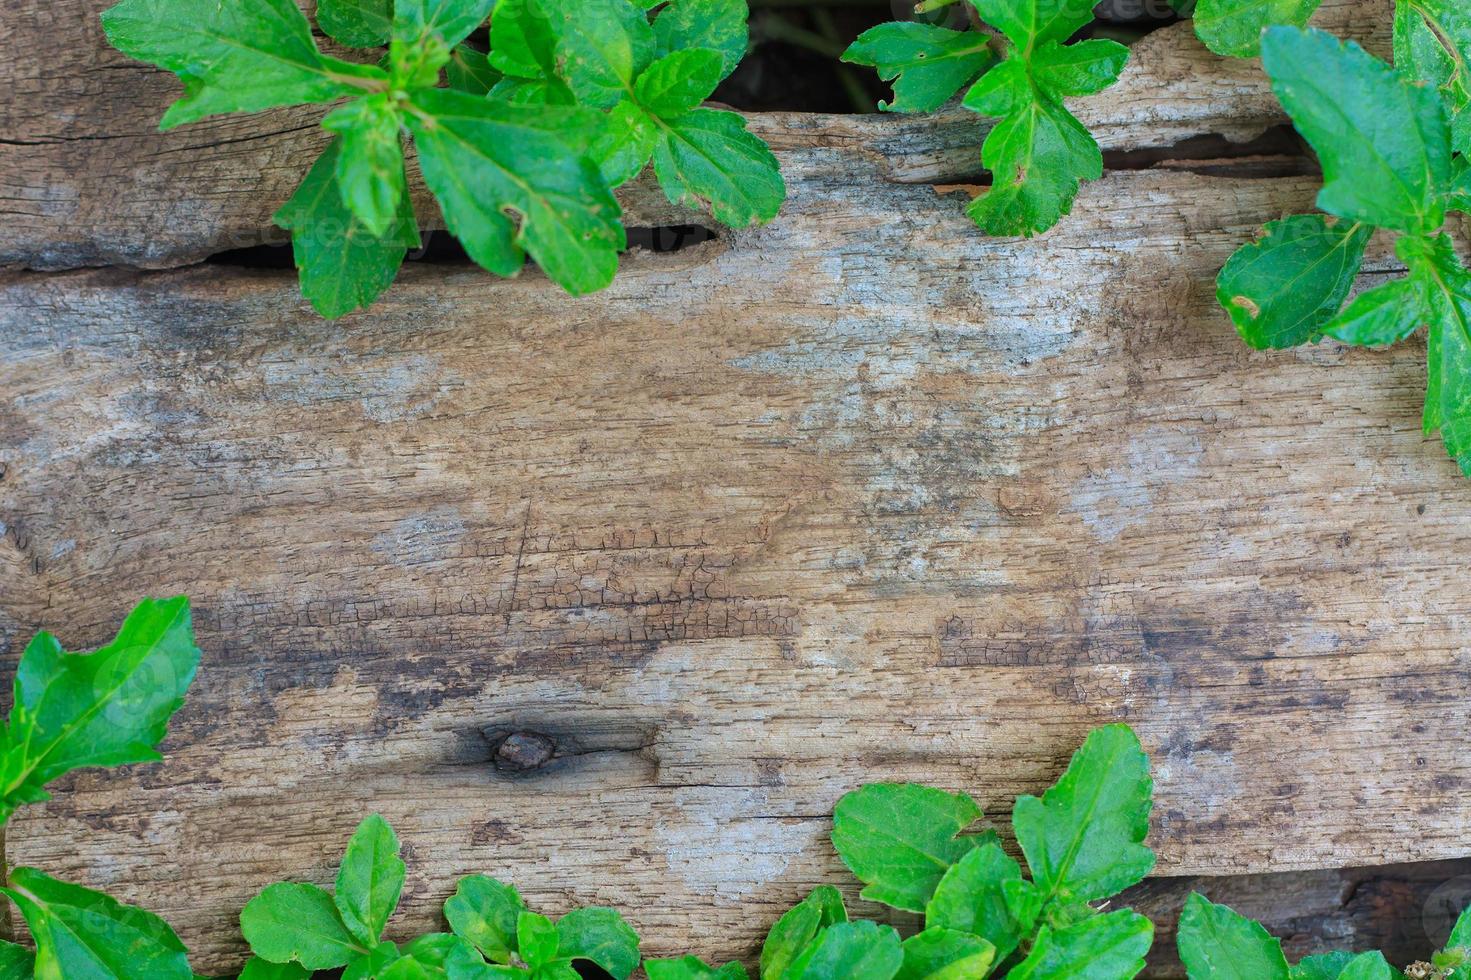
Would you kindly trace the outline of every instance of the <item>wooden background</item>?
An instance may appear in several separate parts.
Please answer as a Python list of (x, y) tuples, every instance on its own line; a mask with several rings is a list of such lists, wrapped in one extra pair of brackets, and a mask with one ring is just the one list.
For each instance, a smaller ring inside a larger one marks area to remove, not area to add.
[[(1419, 426), (1424, 350), (1248, 352), (1213, 302), (1214, 272), (1262, 221), (1311, 206), (1317, 182), (1278, 160), (1171, 161), (1171, 144), (1208, 133), (1246, 139), (1281, 120), (1256, 64), (1210, 57), (1182, 24), (1148, 36), (1119, 87), (1077, 106), (1116, 161), (1161, 160), (1089, 184), (1062, 225), (1033, 241), (983, 238), (962, 214), (982, 132), (973, 117), (752, 116), (779, 152), (791, 194), (776, 222), (670, 253), (630, 252), (610, 290), (572, 301), (533, 271), (506, 282), (461, 264), (412, 263), (377, 307), (332, 324), (312, 315), (289, 272), (199, 262), (219, 250), (283, 240), (268, 221), (322, 141), (317, 110), (284, 110), (154, 132), (177, 83), (104, 48), (94, 0), (20, 0), (0, 29), (0, 263), (0, 649), (7, 670), (34, 629), (51, 628), (73, 649), (102, 643), (138, 596), (190, 593), (205, 663), (158, 766), (77, 774), (11, 824), (7, 857), (145, 904), (174, 922), (205, 971), (239, 963), (238, 907), (281, 876), (328, 881), (348, 833), (367, 811), (384, 812), (407, 842), (411, 879), (393, 935), (431, 927), (456, 875), (480, 871), (511, 879), (546, 912), (595, 901), (625, 907), (653, 954), (749, 955), (771, 919), (816, 882), (848, 880), (826, 842), (832, 802), (864, 781), (899, 777), (970, 790), (1004, 825), (1014, 795), (1045, 787), (1090, 726), (1119, 719), (1135, 725), (1154, 759), (1158, 798), (1151, 839), (1164, 876), (1237, 876), (1201, 886), (1296, 932), (1296, 949), (1378, 941), (1428, 908), (1439, 884), (1468, 873), (1468, 754), (1470, 485)], [(1318, 20), (1385, 52), (1388, 5), (1330, 2)], [(626, 197), (634, 226), (692, 220), (640, 183)], [(551, 756), (525, 772), (500, 743), (513, 732), (537, 736)], [(1179, 904), (1181, 882), (1145, 885), (1145, 908)], [(1375, 243), (1363, 284), (1397, 271), (1392, 251)]]

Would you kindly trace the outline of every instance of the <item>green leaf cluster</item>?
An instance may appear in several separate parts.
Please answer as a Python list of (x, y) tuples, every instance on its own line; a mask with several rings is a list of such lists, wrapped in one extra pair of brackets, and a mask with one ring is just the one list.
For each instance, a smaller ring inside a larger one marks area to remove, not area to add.
[(1471, 976), (1471, 910), (1463, 910), (1443, 949), (1432, 956), (1431, 961), (1402, 971), (1391, 966), (1380, 951), (1357, 953), (1338, 951), (1308, 956), (1290, 965), (1277, 938), (1271, 936), (1263, 926), (1224, 905), (1215, 904), (1195, 892), (1187, 900), (1179, 922), (1176, 944), (1190, 980), (1399, 980), (1407, 976), (1432, 977), (1441, 980), (1468, 980)]
[[(770, 221), (786, 196), (776, 157), (739, 114), (700, 106), (743, 57), (747, 43), (746, 0), (668, 0), (655, 6), (623, 0), (321, 0), (317, 23), (335, 41), (354, 48), (387, 48), (367, 64), (323, 54), (295, 0), (123, 0), (101, 17), (108, 40), (123, 53), (178, 74), (186, 93), (162, 118), (164, 129), (215, 114), (349, 99), (326, 115), (321, 125), (335, 136), (275, 218), (290, 231), (303, 294), (329, 319), (369, 305), (391, 285), (408, 251), (421, 245), (406, 175), (405, 137), (411, 137), (425, 181), (447, 223), (475, 262), (497, 275), (514, 276), (529, 258), (574, 296), (608, 285), (627, 242), (613, 190), (650, 163), (668, 198), (736, 227)], [(470, 38), (489, 17), (489, 52), (479, 49)]]
[(363, 821), (350, 839), (331, 892), (314, 884), (283, 882), (269, 885), (245, 906), (240, 917), (242, 931), (254, 955), (241, 978), (304, 978), (319, 970), (343, 969), (343, 980), (512, 980), (576, 980), (575, 961), (592, 961), (619, 980), (626, 980), (640, 964), (639, 938), (615, 910), (596, 907), (575, 909), (555, 921), (528, 909), (515, 888), (481, 874), (463, 878), (443, 908), (450, 932), (425, 934), (401, 946), (382, 937), (386, 926), (397, 907), (406, 875), (397, 836), (383, 817), (374, 814)]
[[(1443, 229), (1449, 210), (1471, 210), (1466, 68), (1471, 46), (1471, 17), (1453, 3), (1441, 8), (1435, 0), (1400, 0), (1394, 28), (1398, 68), (1319, 30), (1274, 26), (1263, 35), (1262, 59), (1277, 96), (1322, 163), (1325, 181), (1316, 201), (1323, 214), (1294, 215), (1268, 224), (1263, 237), (1240, 248), (1220, 271), (1216, 295), (1244, 341), (1255, 349), (1284, 348), (1329, 337), (1350, 345), (1383, 346), (1402, 340), (1423, 326), (1427, 331), (1428, 376), (1422, 426), (1426, 435), (1439, 431), (1447, 453), (1471, 475), (1471, 278)], [(1347, 301), (1375, 228), (1399, 235), (1395, 248), (1407, 274), (1378, 284)]]
[(1048, 229), (1069, 212), (1082, 181), (1100, 178), (1103, 167), (1102, 153), (1092, 135), (1066, 107), (1063, 98), (1098, 93), (1116, 81), (1128, 57), (1128, 48), (1111, 40), (1066, 41), (1093, 18), (1091, 5), (1050, 0), (970, 0), (983, 21), (1000, 32), (996, 39), (982, 30), (957, 31), (917, 22), (892, 22), (865, 31), (844, 53), (843, 60), (875, 68), (883, 79), (893, 81), (894, 102), (878, 104), (882, 110), (913, 112), (933, 110), (969, 85), (961, 104), (975, 112), (998, 119), (982, 144), (982, 165), (992, 173), (992, 186), (969, 205), (968, 212), (979, 227), (993, 235), (1028, 236)]

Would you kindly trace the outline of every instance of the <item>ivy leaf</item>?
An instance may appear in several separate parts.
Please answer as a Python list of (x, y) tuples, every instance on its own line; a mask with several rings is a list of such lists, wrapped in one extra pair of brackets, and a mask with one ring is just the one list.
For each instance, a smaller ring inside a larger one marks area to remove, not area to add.
[(614, 908), (591, 907), (571, 910), (556, 922), (557, 954), (560, 958), (590, 960), (618, 980), (626, 980), (640, 964), (639, 937)]
[(9, 887), (0, 891), (14, 902), (26, 922), (36, 946), (34, 974), (53, 980), (69, 977), (123, 978), (146, 977), (150, 980), (192, 980), (185, 947), (164, 920), (140, 908), (124, 905), (104, 894), (49, 877), (33, 868), (14, 868), (9, 877)]
[(848, 921), (841, 894), (832, 886), (820, 886), (795, 906), (782, 915), (770, 929), (762, 947), (759, 973), (761, 980), (781, 980), (793, 962), (821, 931), (835, 924)]
[(35, 954), (20, 945), (5, 941), (0, 941), (0, 976), (17, 980), (31, 980), (34, 975)]
[(453, 896), (445, 902), (444, 912), (453, 932), (471, 942), (491, 961), (503, 964), (509, 963), (511, 954), (516, 952), (516, 933), (518, 916), (527, 907), (515, 887), (483, 875), (472, 875), (461, 879)]
[(373, 237), (383, 237), (397, 219), (407, 194), (402, 144), (400, 138), (401, 116), (387, 94), (378, 94), (354, 101), (328, 114), (321, 125), (340, 137), (334, 172), (343, 203)]
[(1141, 880), (1154, 866), (1154, 854), (1142, 843), (1148, 832), (1152, 788), (1149, 761), (1132, 729), (1117, 723), (1093, 730), (1074, 754), (1066, 771), (1040, 799), (1028, 795), (1017, 798), (1012, 823), (1036, 885), (1048, 895), (1084, 902), (1106, 898)]
[(980, 807), (966, 793), (950, 793), (920, 784), (872, 784), (843, 796), (834, 809), (832, 842), (843, 862), (866, 885), (860, 896), (908, 911), (922, 912), (949, 868), (980, 843), (977, 838), (956, 836), (982, 815)]
[(822, 931), (792, 964), (783, 976), (787, 980), (888, 980), (896, 975), (903, 963), (904, 955), (898, 934), (890, 926), (882, 926), (870, 921), (837, 923)]
[(655, 173), (670, 202), (698, 209), (708, 209), (716, 220), (735, 228), (764, 223), (775, 217), (787, 193), (778, 162), (766, 143), (746, 129), (744, 118), (736, 112), (699, 108), (664, 122), (653, 155)]
[(23, 652), (15, 675), (12, 712), (0, 743), (0, 825), (22, 804), (49, 799), (44, 784), (73, 769), (150, 762), (163, 758), (157, 748), (194, 677), (201, 654), (194, 643), (188, 599), (182, 596), (165, 600), (145, 599), (132, 610), (112, 642), (92, 653), (66, 653), (53, 635), (39, 632)]
[(438, 89), (413, 92), (411, 122), (426, 183), (440, 202), (448, 228), (458, 237), (473, 260), (494, 273), (508, 277), (519, 271), (526, 250), (551, 279), (576, 296), (607, 286), (616, 271), (618, 256), (626, 241), (617, 203), (592, 162), (574, 152), (561, 137), (544, 129), (539, 108), (502, 105), (460, 92)]
[(1345, 967), (1356, 957), (1350, 952), (1337, 951), (1305, 957), (1290, 969), (1289, 974), (1291, 980), (1337, 980)]
[(974, 934), (993, 944), (998, 962), (1009, 955), (1030, 932), (1040, 904), (1040, 896), (1033, 885), (1023, 879), (1020, 866), (993, 841), (967, 852), (944, 873), (925, 910), (925, 925), (931, 928), (939, 927)]
[(1449, 133), (1443, 105), (1433, 89), (1416, 85), (1353, 42), (1344, 43), (1322, 30), (1276, 27), (1265, 33), (1261, 55), (1275, 92), (1301, 135), (1313, 146), (1322, 164), (1325, 182), (1316, 202), (1321, 209), (1348, 219), (1413, 233), (1433, 232), (1444, 222), (1444, 196), (1452, 178)]
[(1460, 153), (1471, 155), (1471, 15), (1462, 4), (1440, 0), (1406, 0), (1395, 5), (1394, 38), (1394, 62), (1397, 70), (1438, 89), (1450, 115), (1453, 148)]
[(748, 8), (746, 0), (673, 0), (662, 8), (654, 19), (655, 57), (662, 57), (679, 50), (703, 48), (718, 51), (722, 60), (719, 79), (723, 79), (731, 74), (744, 56), (748, 45)]
[[(1127, 979), (1136, 976), (1144, 967), (1146, 954), (1152, 944), (1154, 926), (1148, 919), (1127, 909), (1090, 917), (1064, 928), (1042, 927), (1028, 956), (1008, 972), (1006, 980), (1089, 980), (1100, 977)], [(1253, 980), (1267, 980), (1264, 976)]]
[(711, 967), (694, 955), (688, 955), (678, 959), (656, 959), (644, 961), (643, 966), (650, 980), (748, 980), (748, 973), (739, 962), (729, 962), (718, 968)]
[(387, 44), (392, 34), (393, 12), (393, 0), (318, 0), (316, 14), (318, 24), (327, 35), (342, 44), (351, 47), (370, 48)]
[(1288, 965), (1279, 941), (1273, 937), (1258, 923), (1238, 914), (1226, 906), (1211, 903), (1198, 893), (1192, 893), (1186, 902), (1179, 921), (1177, 940), (1178, 950), (1192, 980), (1289, 980)]
[(450, 88), (476, 95), (486, 95), (502, 78), (501, 74), (490, 66), (489, 55), (463, 43), (453, 48), (449, 61), (446, 65), (446, 77)]
[(349, 63), (323, 55), (314, 42), (308, 22), (293, 0), (124, 0), (102, 14), (102, 23), (109, 42), (123, 53), (175, 73), (184, 84), (185, 95), (166, 110), (159, 127), (164, 130), (214, 114), (255, 111), (283, 105), (329, 102), (342, 97), (363, 94), (358, 82), (367, 79), (386, 80), (386, 75), (376, 67)]
[(1397, 279), (1368, 290), (1359, 295), (1321, 329), (1324, 334), (1347, 344), (1362, 346), (1388, 346), (1408, 336), (1416, 330), (1422, 322), (1424, 306), (1419, 285), (1410, 279)]
[(958, 31), (912, 21), (883, 23), (862, 33), (842, 55), (842, 61), (874, 68), (882, 80), (893, 82), (893, 102), (878, 102), (879, 111), (910, 112), (932, 112), (993, 65), (997, 59), (990, 47), (988, 35), (975, 31)]
[(350, 840), (339, 868), (334, 893), (334, 900), (343, 923), (354, 937), (369, 947), (376, 945), (390, 917), (397, 906), (406, 875), (406, 867), (400, 856), (400, 843), (392, 828), (381, 815), (373, 814), (361, 822)]
[(1280, 25), (1305, 26), (1322, 0), (1199, 0), (1192, 15), (1196, 34), (1213, 53), (1240, 58), (1255, 57), (1260, 54), (1262, 34), (1267, 28)]
[(1359, 270), (1373, 228), (1329, 219), (1315, 214), (1293, 216), (1267, 223), (1264, 237), (1240, 247), (1229, 259), (1217, 280), (1217, 300), (1232, 320), (1243, 341), (1255, 349), (1278, 349), (1296, 346), (1315, 338), (1340, 309)]
[(1458, 260), (1449, 236), (1441, 235), (1433, 239), (1403, 238), (1396, 248), (1411, 270), (1411, 277), (1419, 283), (1429, 327), (1427, 342), (1427, 389), (1422, 428), (1427, 436), (1439, 429), (1445, 451), (1456, 460), (1463, 473), (1471, 477), (1471, 276)]
[(406, 193), (399, 198), (397, 218), (383, 236), (376, 236), (346, 207), (336, 174), (343, 141), (339, 137), (322, 154), (290, 198), (275, 215), (275, 222), (292, 231), (293, 254), (303, 294), (321, 315), (331, 320), (370, 304), (391, 285), (408, 249), (419, 247), (420, 241), (411, 203)]
[(519, 955), (529, 966), (536, 968), (552, 963), (558, 958), (559, 936), (557, 929), (549, 919), (539, 914), (523, 910), (518, 916), (517, 927), (517, 943)]
[(711, 95), (718, 83), (721, 61), (719, 53), (709, 49), (694, 48), (677, 51), (664, 56), (652, 63), (638, 78), (634, 86), (634, 95), (639, 105), (652, 114), (661, 117), (676, 117), (694, 108)]
[(930, 927), (904, 941), (901, 945), (903, 956), (902, 965), (895, 980), (984, 980), (998, 952), (987, 940), (965, 932), (942, 928)]
[(345, 927), (331, 895), (316, 885), (281, 882), (269, 885), (246, 905), (240, 915), (241, 929), (254, 955), (276, 963), (296, 962), (313, 971), (344, 967), (355, 957), (369, 952)]

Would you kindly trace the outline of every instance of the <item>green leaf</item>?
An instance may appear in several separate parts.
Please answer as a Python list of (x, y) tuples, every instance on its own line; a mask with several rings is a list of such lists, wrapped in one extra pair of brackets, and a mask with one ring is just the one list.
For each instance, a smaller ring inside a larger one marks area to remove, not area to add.
[(1377, 950), (1360, 954), (1352, 959), (1339, 974), (1339, 980), (1393, 980), (1397, 973), (1390, 966), (1382, 953)]
[(1347, 344), (1363, 346), (1385, 346), (1393, 344), (1414, 332), (1423, 321), (1424, 307), (1419, 284), (1409, 279), (1398, 279), (1364, 291), (1321, 329), (1324, 334)]
[(351, 961), (343, 972), (341, 980), (376, 980), (390, 966), (402, 958), (401, 953), (396, 944), (386, 941), (376, 943), (370, 952)]
[(1055, 0), (971, 0), (984, 21), (1001, 31), (1013, 43), (1021, 60), (1028, 59), (1036, 48), (1048, 42), (1064, 42), (1079, 29), (1093, 20), (1093, 8), (1087, 4), (1059, 2)]
[(1342, 951), (1336, 951), (1306, 957), (1290, 968), (1289, 972), (1290, 980), (1337, 980), (1343, 970), (1354, 958), (1354, 954)]
[[(1023, 879), (1019, 865), (993, 841), (965, 854), (945, 872), (925, 910), (926, 927), (941, 927), (975, 934), (993, 944), (998, 962), (1009, 955), (1030, 932), (1041, 899), (1033, 885)], [(1027, 893), (1031, 894), (1032, 901), (1025, 900)], [(1008, 891), (1015, 893), (1009, 902)]]
[(575, 296), (607, 286), (616, 271), (619, 250), (626, 244), (618, 205), (592, 162), (572, 151), (563, 138), (546, 131), (540, 108), (501, 105), (456, 91), (439, 89), (414, 92), (411, 122), (426, 183), (440, 202), (447, 225), (478, 264), (499, 275), (515, 275), (528, 251), (550, 278)]
[(1281, 25), (1304, 27), (1322, 0), (1199, 0), (1192, 15), (1196, 34), (1209, 49), (1217, 54), (1239, 58), (1255, 57), (1260, 53), (1262, 34), (1269, 27)]
[(617, 187), (638, 175), (649, 161), (659, 136), (658, 123), (631, 100), (625, 100), (608, 113), (603, 130), (590, 148), (589, 154), (598, 164), (603, 178), (610, 187)]
[(558, 43), (559, 72), (582, 104), (608, 110), (624, 98), (636, 77), (654, 60), (656, 45), (654, 32), (644, 12), (625, 0), (578, 0), (577, 4), (561, 4), (553, 9), (564, 18)]
[(748, 973), (739, 962), (729, 962), (718, 968), (710, 967), (697, 957), (691, 955), (676, 959), (656, 959), (644, 961), (643, 966), (650, 980), (748, 980)]
[(450, 59), (446, 66), (446, 77), (450, 88), (476, 95), (486, 95), (502, 78), (501, 74), (491, 67), (488, 55), (462, 42), (452, 50)]
[(312, 884), (276, 883), (266, 887), (244, 907), (240, 916), (242, 932), (253, 953), (267, 960), (278, 963), (297, 962), (311, 970), (331, 969), (344, 966), (356, 956), (369, 951), (347, 931), (331, 895), (321, 888)]
[(511, 953), (516, 952), (516, 933), (518, 916), (526, 909), (524, 901), (514, 887), (484, 875), (472, 875), (461, 879), (453, 896), (445, 902), (444, 912), (453, 932), (471, 942), (491, 961), (504, 964), (510, 962)]
[(639, 105), (654, 115), (664, 117), (676, 117), (694, 108), (711, 95), (718, 83), (721, 64), (719, 53), (709, 49), (687, 49), (666, 55), (651, 64), (639, 77), (634, 86), (634, 94)]
[(760, 980), (781, 980), (793, 962), (821, 931), (835, 924), (848, 921), (841, 894), (832, 886), (821, 886), (781, 916), (768, 932), (760, 956)]
[(984, 939), (966, 932), (942, 928), (930, 927), (902, 942), (903, 962), (895, 980), (984, 980), (997, 954), (997, 949)]
[(1316, 202), (1321, 209), (1348, 219), (1409, 232), (1430, 232), (1444, 221), (1444, 195), (1450, 183), (1451, 167), (1448, 126), (1442, 105), (1434, 90), (1414, 84), (1352, 42), (1345, 43), (1320, 30), (1282, 27), (1269, 29), (1263, 40), (1262, 59), (1277, 95), (1299, 132), (1320, 156), (1325, 182)]
[(660, 10), (653, 23), (656, 58), (681, 50), (699, 48), (715, 50), (721, 55), (722, 65), (719, 78), (723, 79), (731, 74), (744, 56), (748, 45), (748, 9), (746, 0), (673, 0)]
[(1039, 47), (1032, 59), (1030, 68), (1034, 84), (1055, 97), (1091, 95), (1101, 91), (1116, 82), (1128, 58), (1129, 48), (1115, 41), (1103, 39), (1090, 39), (1066, 46), (1051, 42)]
[(1411, 269), (1411, 276), (1419, 285), (1429, 329), (1427, 339), (1427, 389), (1422, 428), (1427, 435), (1439, 430), (1444, 448), (1466, 475), (1471, 476), (1471, 276), (1459, 262), (1449, 236), (1441, 235), (1433, 239), (1401, 238), (1396, 251)]
[(214, 114), (255, 111), (283, 105), (329, 102), (342, 97), (361, 94), (363, 80), (386, 80), (386, 75), (374, 66), (352, 64), (323, 55), (315, 45), (308, 22), (293, 0), (124, 0), (102, 14), (102, 23), (109, 42), (123, 53), (175, 73), (184, 84), (185, 95), (166, 110), (159, 127), (164, 130)]
[(571, 910), (556, 922), (558, 956), (562, 958), (588, 960), (595, 963), (618, 980), (625, 980), (639, 966), (639, 937), (614, 908), (590, 907)]
[(43, 784), (77, 768), (151, 762), (162, 758), (156, 747), (165, 737), (169, 720), (180, 706), (194, 677), (201, 654), (194, 643), (188, 599), (182, 596), (165, 600), (145, 599), (132, 610), (112, 642), (92, 653), (66, 653), (53, 635), (39, 632), (21, 655), (14, 683), (12, 708), (0, 758), (0, 825), (22, 803), (49, 799)]
[(1402, 0), (1395, 5), (1394, 50), (1395, 67), (1398, 71), (1438, 89), (1450, 115), (1453, 148), (1463, 154), (1471, 154), (1471, 13), (1463, 4), (1449, 0)]
[(1316, 338), (1341, 307), (1358, 273), (1372, 227), (1333, 220), (1315, 214), (1292, 216), (1266, 224), (1264, 237), (1240, 247), (1228, 261), (1217, 279), (1217, 301), (1230, 316), (1243, 341), (1257, 350), (1293, 347)]
[(837, 923), (822, 931), (792, 964), (784, 975), (785, 980), (891, 980), (903, 965), (904, 956), (898, 935), (893, 928), (867, 921)]
[(391, 285), (408, 249), (419, 246), (420, 241), (411, 203), (406, 193), (400, 197), (398, 218), (383, 236), (376, 236), (346, 207), (336, 174), (341, 138), (328, 145), (292, 196), (275, 215), (276, 223), (292, 231), (293, 253), (302, 293), (322, 316), (332, 319), (368, 305)]
[(104, 894), (52, 878), (35, 869), (22, 867), (10, 872), (9, 887), (0, 890), (13, 901), (23, 917), (35, 943), (34, 975), (45, 980), (92, 978), (99, 980), (131, 980), (145, 977), (149, 980), (192, 980), (186, 950), (172, 929), (159, 917), (136, 907), (124, 905)]
[(400, 843), (392, 828), (381, 815), (373, 814), (361, 822), (350, 840), (339, 868), (333, 897), (342, 922), (353, 936), (369, 947), (377, 944), (389, 918), (396, 909), (405, 879), (406, 866), (400, 857)]
[(1126, 908), (1085, 919), (1065, 928), (1042, 927), (1027, 957), (1008, 972), (1006, 980), (1101, 980), (1105, 978), (1127, 980), (1135, 976), (1144, 968), (1146, 955), (1152, 943), (1153, 925), (1148, 919)]
[(735, 112), (700, 108), (663, 123), (653, 155), (656, 176), (670, 202), (709, 212), (721, 223), (737, 228), (767, 222), (777, 214), (787, 192), (777, 160), (764, 141), (747, 131), (744, 118)]
[(30, 980), (34, 976), (35, 954), (21, 946), (10, 942), (0, 941), (0, 976), (12, 980)]
[(461, 42), (490, 16), (495, 0), (395, 0), (392, 38), (407, 43), (415, 43), (427, 36), (434, 36), (447, 51)]
[(543, 0), (498, 0), (493, 9), (491, 20), (491, 47), (489, 59), (492, 66), (507, 75), (525, 79), (545, 79), (554, 76), (556, 71), (556, 47), (560, 26), (543, 7)]
[(1258, 923), (1240, 915), (1224, 905), (1213, 904), (1197, 893), (1192, 893), (1186, 902), (1179, 921), (1177, 944), (1180, 955), (1192, 980), (1288, 980), (1288, 965), (1279, 942)]
[[(424, 976), (449, 980), (476, 980), (489, 975), (482, 957), (469, 942), (458, 936), (446, 933), (432, 933), (418, 937), (403, 948), (401, 962), (406, 960), (418, 965), (422, 970)], [(405, 976), (412, 975), (405, 966)]]
[(866, 786), (843, 797), (834, 808), (832, 842), (843, 862), (866, 885), (861, 897), (910, 911), (923, 911), (948, 869), (981, 842), (977, 838), (956, 836), (981, 816), (981, 808), (965, 793), (954, 794), (922, 785), (881, 783)]
[(1148, 831), (1152, 789), (1148, 760), (1135, 733), (1125, 725), (1117, 724), (1094, 729), (1074, 754), (1065, 773), (1042, 797), (1019, 796), (1014, 807), (1013, 826), (1035, 882), (1049, 896), (1059, 895), (1082, 903), (1108, 897), (1141, 880), (1154, 866), (1154, 854), (1143, 843)]
[(400, 139), (401, 115), (385, 93), (356, 100), (328, 114), (321, 125), (329, 131), (339, 134), (340, 140), (336, 156), (335, 175), (343, 203), (373, 236), (382, 237), (395, 222), (407, 193), (402, 145)]
[(1471, 165), (1467, 165), (1463, 160), (1460, 172), (1452, 185), (1447, 203), (1448, 208), (1471, 213)]
[(558, 958), (559, 942), (559, 934), (551, 920), (534, 912), (524, 911), (518, 914), (517, 929), (517, 942), (519, 955), (526, 963), (534, 968), (550, 963)]
[[(245, 964), (237, 980), (308, 980), (312, 973), (298, 963), (277, 964), (253, 955)], [(354, 977), (350, 970), (344, 974), (343, 980), (360, 980), (360, 978)], [(365, 980), (372, 974), (366, 974), (361, 980)]]
[(318, 24), (327, 35), (345, 46), (368, 48), (387, 44), (392, 34), (393, 12), (393, 0), (318, 0), (316, 14)]
[(862, 33), (842, 55), (842, 61), (874, 68), (882, 80), (893, 82), (893, 102), (878, 102), (879, 111), (910, 112), (932, 112), (993, 65), (997, 59), (989, 44), (989, 35), (976, 31), (958, 31), (912, 21), (883, 23)]

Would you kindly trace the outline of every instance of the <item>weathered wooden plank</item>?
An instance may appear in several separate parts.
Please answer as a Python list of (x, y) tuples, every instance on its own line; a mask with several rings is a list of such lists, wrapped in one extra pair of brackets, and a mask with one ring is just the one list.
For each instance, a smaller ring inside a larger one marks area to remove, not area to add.
[[(1455, 857), (1465, 853), (1468, 763), (1449, 733), (1467, 730), (1469, 486), (1419, 426), (1423, 350), (1248, 352), (1214, 306), (1212, 275), (1260, 220), (1310, 205), (1315, 183), (1148, 171), (1113, 174), (1084, 190), (1073, 218), (1033, 241), (985, 239), (966, 223), (963, 197), (912, 184), (804, 178), (774, 224), (667, 255), (633, 254), (609, 291), (572, 301), (533, 272), (500, 282), (471, 267), (414, 266), (373, 310), (330, 325), (311, 315), (289, 274), (206, 266), (168, 272), (9, 273), (0, 292), (6, 577), (0, 583), (6, 653), (42, 624), (77, 646), (102, 640), (137, 595), (191, 592), (207, 660), (160, 767), (80, 775), (12, 825), (11, 858), (106, 887), (169, 915), (212, 968), (236, 954), (232, 914), (263, 883), (285, 875), (324, 879), (352, 825), (369, 809), (389, 815), (413, 850), (403, 929), (428, 926), (456, 874), (504, 874), (553, 911), (577, 899), (625, 905), (654, 950), (747, 953), (773, 915), (813, 883), (845, 879), (826, 842), (829, 811), (841, 792), (882, 777), (970, 788), (995, 814), (1051, 779), (1089, 726), (1117, 718), (1135, 723), (1157, 763), (1154, 839), (1165, 874), (1240, 873)], [(496, 768), (497, 739), (516, 731), (550, 736), (558, 755), (529, 774)], [(1370, 279), (1395, 261), (1374, 248)], [(855, 153), (824, 153), (834, 174)]]
[[(288, 196), (325, 138), (317, 126), (321, 108), (282, 109), (251, 116), (214, 119), (161, 134), (155, 130), (162, 109), (179, 94), (174, 78), (125, 58), (105, 45), (96, 16), (111, 0), (23, 0), (8, 7), (0, 36), (0, 159), (0, 266), (57, 269), (108, 264), (165, 267), (186, 264), (227, 249), (287, 240), (269, 217)], [(1079, 101), (1079, 114), (1109, 150), (1163, 145), (1206, 132), (1245, 138), (1282, 119), (1256, 62), (1217, 58), (1205, 50), (1181, 24), (1144, 38), (1120, 84), (1098, 97)], [(752, 117), (752, 126), (780, 150), (811, 150), (812, 144), (849, 150), (842, 161), (894, 181), (952, 181), (980, 174), (978, 148), (984, 129), (972, 114), (957, 110), (932, 119), (763, 113)], [(1317, 17), (1323, 25), (1387, 49), (1389, 0), (1329, 0)], [(651, 183), (642, 181), (623, 195), (631, 225), (687, 222), (692, 212), (671, 207)], [(437, 213), (422, 187), (416, 197), (425, 226), (438, 226)], [(784, 163), (797, 168), (813, 162), (783, 155)]]

